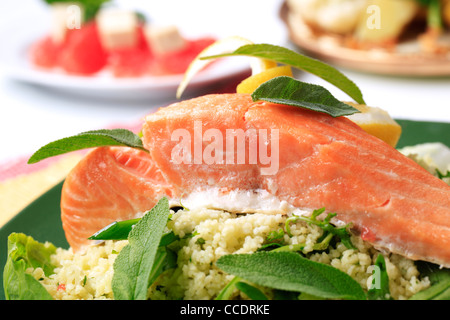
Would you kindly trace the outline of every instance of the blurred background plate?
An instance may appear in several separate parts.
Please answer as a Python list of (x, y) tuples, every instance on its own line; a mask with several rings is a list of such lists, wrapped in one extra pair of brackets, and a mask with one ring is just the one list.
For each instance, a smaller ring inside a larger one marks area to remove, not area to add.
[[(34, 24), (32, 28), (27, 28), (20, 19), (0, 31), (0, 40), (2, 47), (9, 49), (0, 51), (0, 66), (8, 77), (33, 84), (88, 97), (100, 97), (134, 99), (140, 99), (149, 98), (153, 99), (174, 98), (176, 90), (182, 79), (183, 75), (148, 76), (132, 78), (116, 78), (104, 71), (92, 76), (81, 76), (69, 75), (61, 72), (40, 70), (33, 66), (30, 62), (28, 55), (30, 45), (38, 39), (42, 38), (49, 30), (47, 20)], [(248, 60), (227, 58), (219, 60), (198, 74), (190, 83), (187, 90), (195, 91), (202, 87), (207, 87), (219, 82), (228, 80), (246, 74), (250, 71)], [(198, 33), (197, 37), (204, 36)], [(219, 38), (220, 34), (215, 36)]]
[[(338, 66), (359, 71), (385, 75), (410, 76), (446, 76), (450, 75), (450, 52), (438, 55), (429, 53), (420, 52), (420, 48), (416, 39), (405, 41), (397, 44), (394, 51), (383, 50), (379, 49), (361, 50), (349, 48), (344, 45), (346, 40), (345, 36), (341, 35), (320, 32), (314, 30), (304, 22), (298, 14), (294, 14), (285, 1), (280, 8), (280, 17), (287, 27), (290, 40), (302, 50), (315, 57)], [(443, 37), (450, 43), (450, 34), (447, 34)]]

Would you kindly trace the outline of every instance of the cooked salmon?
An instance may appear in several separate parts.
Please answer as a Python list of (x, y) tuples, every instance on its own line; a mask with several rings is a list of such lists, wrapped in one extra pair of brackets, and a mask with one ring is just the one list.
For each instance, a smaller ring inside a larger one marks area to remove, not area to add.
[(140, 216), (144, 212), (152, 208), (163, 195), (171, 196), (172, 192), (162, 176), (160, 171), (146, 152), (131, 148), (123, 147), (103, 147), (94, 149), (87, 154), (68, 175), (63, 185), (61, 200), (61, 217), (67, 241), (76, 252), (91, 241), (86, 239), (102, 228), (111, 222), (125, 220)]
[[(64, 186), (61, 205), (64, 228), (70, 245), (76, 249), (87, 243), (87, 237), (113, 221), (132, 218), (150, 208), (163, 194), (175, 200), (197, 192), (219, 191), (225, 194), (238, 191), (254, 193), (263, 191), (293, 208), (299, 208), (308, 211), (324, 207), (330, 212), (337, 212), (336, 223), (351, 223), (352, 230), (373, 245), (410, 258), (428, 261), (450, 267), (450, 187), (389, 145), (365, 132), (345, 117), (334, 118), (328, 115), (291, 106), (252, 101), (249, 94), (222, 94), (205, 96), (173, 104), (147, 116), (143, 129), (143, 143), (149, 153), (119, 147), (94, 149), (69, 175)], [(227, 157), (237, 159), (241, 152), (236, 141), (233, 150), (225, 149), (229, 131), (244, 131), (247, 147), (254, 138), (258, 141), (262, 129), (267, 133), (265, 143), (258, 145), (258, 155), (266, 147), (266, 154), (278, 154), (276, 171), (263, 174), (268, 165), (260, 156), (255, 161), (250, 152), (246, 152), (242, 162), (226, 162)], [(174, 152), (181, 142), (173, 132), (189, 133), (193, 148), (183, 149), (184, 161), (174, 161)], [(224, 139), (215, 146), (222, 146), (223, 154), (215, 149), (212, 155), (216, 161), (195, 158), (198, 150), (204, 156), (214, 139)], [(205, 133), (215, 133), (213, 140)]]

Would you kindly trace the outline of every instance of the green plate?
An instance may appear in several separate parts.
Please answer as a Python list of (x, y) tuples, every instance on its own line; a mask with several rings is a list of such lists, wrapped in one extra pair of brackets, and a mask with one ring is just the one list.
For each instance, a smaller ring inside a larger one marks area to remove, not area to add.
[[(0, 274), (1, 279), (0, 286), (0, 299), (4, 301), (3, 280), (3, 266), (5, 265), (7, 256), (7, 237), (13, 232), (21, 232), (31, 236), (41, 242), (48, 241), (59, 247), (68, 248), (68, 244), (65, 238), (61, 224), (60, 211), (60, 198), (62, 183), (61, 182), (48, 191), (17, 215), (0, 229)], [(403, 129), (402, 136), (398, 144), (399, 147), (427, 142), (435, 142), (439, 141), (450, 146), (450, 123), (422, 122), (403, 120), (397, 120)]]

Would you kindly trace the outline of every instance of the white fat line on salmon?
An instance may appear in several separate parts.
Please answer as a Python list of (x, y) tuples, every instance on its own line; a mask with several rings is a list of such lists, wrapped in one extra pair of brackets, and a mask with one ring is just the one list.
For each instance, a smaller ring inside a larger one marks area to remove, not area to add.
[(313, 210), (296, 208), (288, 203), (287, 201), (281, 200), (267, 191), (262, 189), (248, 190), (230, 190), (225, 192), (219, 188), (213, 187), (205, 188), (194, 191), (180, 199), (174, 199), (169, 203), (174, 206), (181, 204), (190, 209), (205, 208), (217, 210), (222, 210), (234, 213), (256, 213), (289, 215), (294, 214), (298, 216), (304, 215), (309, 217)]
[(171, 135), (171, 141), (178, 142), (172, 150), (171, 157), (172, 162), (176, 164), (205, 164), (209, 165), (216, 164), (232, 165), (239, 164), (261, 164), (261, 175), (273, 175), (277, 173), (279, 168), (279, 129), (248, 129), (245, 131), (242, 129), (226, 129), (225, 134), (225, 144), (222, 130), (211, 128), (203, 132), (202, 121), (194, 121), (193, 138), (189, 130), (180, 128), (173, 131)]

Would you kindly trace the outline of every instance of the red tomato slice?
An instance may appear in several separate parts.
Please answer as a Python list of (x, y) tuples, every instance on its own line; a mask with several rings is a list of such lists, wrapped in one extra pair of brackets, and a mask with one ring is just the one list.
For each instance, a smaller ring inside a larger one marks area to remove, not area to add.
[(90, 75), (95, 73), (103, 69), (107, 63), (107, 53), (102, 46), (100, 40), (97, 28), (93, 21), (82, 26), (81, 29), (73, 29), (68, 35), (60, 56), (59, 61), (60, 66), (67, 72), (71, 74)]
[(150, 64), (153, 57), (153, 55), (149, 48), (145, 39), (144, 32), (140, 25), (137, 30), (138, 34), (138, 43), (135, 48), (131, 48), (109, 51), (109, 60), (108, 62), (115, 77), (137, 77), (142, 76), (148, 73)]
[(156, 62), (163, 71), (167, 74), (180, 74), (185, 72), (189, 65), (196, 56), (205, 48), (211, 44), (216, 40), (212, 38), (201, 38), (194, 40), (187, 40), (187, 45), (183, 49), (171, 52), (166, 53), (163, 55), (156, 57)]
[(30, 50), (30, 54), (31, 62), (35, 65), (39, 67), (46, 68), (52, 68), (57, 66), (58, 60), (58, 56), (61, 50), (61, 45), (54, 42), (50, 36), (47, 36), (34, 44)]

